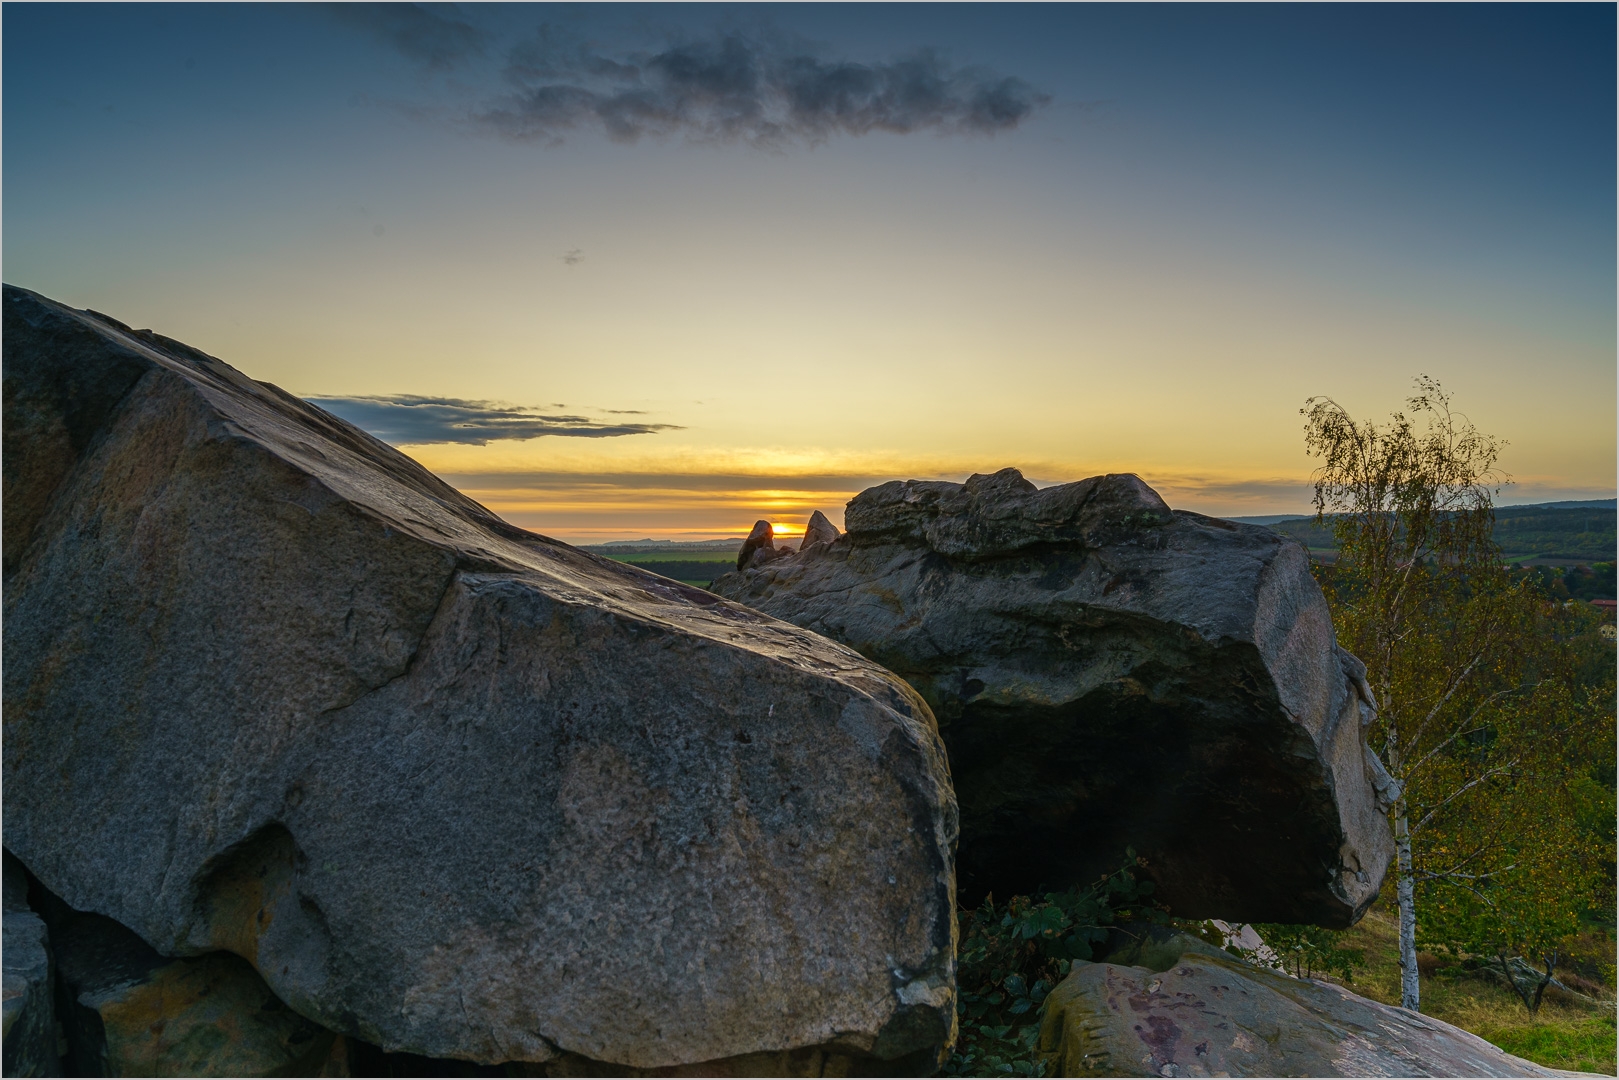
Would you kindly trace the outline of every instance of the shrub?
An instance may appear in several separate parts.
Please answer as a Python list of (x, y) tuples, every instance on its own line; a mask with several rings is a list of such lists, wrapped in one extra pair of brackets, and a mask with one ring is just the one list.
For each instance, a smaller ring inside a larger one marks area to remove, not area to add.
[(958, 987), (959, 1036), (952, 1054), (941, 1073), (948, 1076), (1042, 1076), (1035, 1049), (1046, 996), (1069, 972), (1074, 961), (1091, 960), (1094, 948), (1106, 942), (1118, 921), (1161, 916), (1148, 902), (1153, 883), (1138, 879), (1133, 871), (1146, 863), (1129, 850), (1126, 865), (1086, 887), (1045, 894), (1041, 901), (1018, 895), (999, 907), (991, 894), (977, 909), (959, 912)]

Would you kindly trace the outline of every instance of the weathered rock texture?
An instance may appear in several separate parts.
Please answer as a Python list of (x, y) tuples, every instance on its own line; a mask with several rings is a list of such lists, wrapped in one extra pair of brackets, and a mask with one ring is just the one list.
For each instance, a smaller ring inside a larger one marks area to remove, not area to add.
[(1578, 1075), (1547, 1069), (1506, 1053), (1477, 1036), (1443, 1022), (1363, 998), (1335, 984), (1297, 979), (1208, 950), (1188, 953), (1163, 970), (1106, 963), (1080, 963), (1048, 997), (1039, 1046), (1051, 1076), (1256, 1077), (1411, 1077), (1415, 1076), (1530, 1077)]
[(1329, 613), (1301, 546), (1269, 530), (1171, 510), (1136, 476), (1104, 476), (1039, 491), (1011, 469), (967, 483), (893, 482), (865, 491), (848, 504), (845, 536), (755, 570), (723, 575), (714, 591), (849, 645), (909, 680), (933, 708), (947, 746), (963, 818), (957, 869), (967, 897), (1065, 887), (1119, 866), (1128, 844), (1146, 858), (1162, 899), (1178, 916), (1349, 925), (1376, 896), (1393, 846), (1376, 787), (1388, 779), (1364, 745), (1363, 725), (1374, 715), (1361, 664), (1336, 646)]
[(62, 1014), (76, 1076), (346, 1076), (341, 1038), (287, 1008), (243, 958), (221, 951), (194, 958), (166, 959), (114, 919), (73, 912), (54, 922), (53, 931), (60, 963)]
[(821, 511), (815, 510), (807, 524), (805, 535), (801, 541), (799, 550), (803, 551), (818, 543), (829, 543), (836, 540), (842, 534)]
[(54, 1009), (54, 974), (46, 924), (28, 903), (26, 877), (18, 862), (8, 852), (3, 855), (3, 917), (0, 921), (0, 962), (3, 966), (3, 1029), (3, 1072), (5, 1076), (61, 1076), (57, 1049), (58, 1033)]
[(953, 795), (932, 716), (910, 687), (842, 646), (700, 591), (511, 527), (390, 448), (319, 409), (171, 340), (9, 288), (4, 295), (5, 425), (4, 813), (7, 845), (69, 905), (118, 919), (167, 956), (226, 949), (250, 961), (281, 1000), (324, 1027), (394, 1050), (483, 1062), (546, 1061), (563, 1052), (644, 1069), (819, 1047), (927, 1069), (953, 1032)]

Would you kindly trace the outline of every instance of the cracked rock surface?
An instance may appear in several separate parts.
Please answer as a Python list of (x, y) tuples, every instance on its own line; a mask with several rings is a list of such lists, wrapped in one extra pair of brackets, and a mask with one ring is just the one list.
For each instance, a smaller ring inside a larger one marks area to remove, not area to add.
[(847, 648), (706, 593), (509, 526), (404, 456), (341, 420), (180, 343), (10, 287), (4, 293), (4, 809), (7, 847), (71, 907), (116, 919), (168, 957), (226, 950), (249, 961), (280, 1000), (322, 1026), (392, 1050), (488, 1063), (581, 1057), (645, 1070), (813, 1048), (928, 1071), (954, 1033), (954, 797), (932, 714), (909, 686)]
[(1137, 850), (1174, 915), (1234, 921), (1350, 925), (1376, 896), (1394, 848), (1384, 810), (1391, 782), (1365, 746), (1364, 727), (1375, 714), (1360, 662), (1337, 646), (1329, 614), (1302, 547), (1270, 530), (1172, 510), (1134, 475), (1110, 475), (1038, 490), (1013, 468), (964, 483), (897, 481), (869, 489), (848, 503), (845, 534), (799, 553), (716, 579), (715, 592), (848, 645), (907, 679), (933, 708), (948, 750), (962, 817), (957, 871), (967, 900), (1070, 887), (1120, 866), (1127, 846)]

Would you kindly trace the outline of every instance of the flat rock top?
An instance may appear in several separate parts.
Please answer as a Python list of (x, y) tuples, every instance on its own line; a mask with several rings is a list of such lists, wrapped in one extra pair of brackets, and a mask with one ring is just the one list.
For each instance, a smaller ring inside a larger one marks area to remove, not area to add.
[(1171, 511), (1151, 488), (1133, 474), (1110, 474), (1040, 490), (1013, 467), (991, 474), (976, 474), (963, 483), (896, 480), (861, 492), (846, 507), (846, 530), (856, 543), (898, 542), (921, 543), (940, 554), (968, 558), (995, 557), (1038, 545), (1076, 543), (1100, 546), (1120, 531), (1170, 523)]
[[(844, 537), (714, 584), (720, 593), (780, 616), (792, 596), (792, 621), (828, 633), (819, 622), (882, 625), (884, 601), (891, 610), (887, 621), (905, 630), (920, 616), (936, 634), (947, 606), (968, 606), (986, 613), (1048, 614), (1065, 604), (1134, 614), (1193, 629), (1210, 642), (1254, 641), (1290, 618), (1265, 607), (1267, 581), (1281, 574), (1296, 580), (1295, 591), (1310, 592), (1307, 562), (1295, 542), (1267, 528), (1170, 509), (1153, 490), (1134, 474), (1108, 474), (1040, 490), (1011, 467), (958, 484), (941, 481), (893, 481), (863, 491), (848, 504)], [(915, 581), (916, 589), (885, 597), (883, 589)], [(1021, 647), (1010, 634), (1000, 643), (1008, 653)], [(840, 633), (829, 634), (866, 652), (866, 646)], [(1318, 589), (1307, 599), (1324, 609)]]

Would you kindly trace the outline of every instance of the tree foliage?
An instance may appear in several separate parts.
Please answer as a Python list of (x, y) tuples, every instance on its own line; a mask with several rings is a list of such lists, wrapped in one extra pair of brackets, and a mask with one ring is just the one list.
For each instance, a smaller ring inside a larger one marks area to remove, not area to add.
[[(1309, 979), (1319, 973), (1335, 975), (1347, 982), (1352, 982), (1354, 971), (1365, 966), (1366, 960), (1364, 950), (1343, 947), (1341, 942), (1342, 932), (1309, 925), (1279, 924), (1255, 924), (1254, 929), (1281, 966), (1298, 978)], [(1263, 950), (1242, 950), (1240, 955), (1251, 962), (1264, 961)]]
[(1421, 1004), (1416, 958), (1419, 903), (1425, 912), (1424, 939), (1484, 953), (1486, 948), (1541, 955), (1591, 895), (1591, 844), (1570, 823), (1573, 782), (1590, 760), (1592, 730), (1603, 725), (1594, 697), (1579, 688), (1564, 620), (1580, 617), (1548, 602), (1531, 578), (1509, 572), (1493, 539), (1493, 500), (1505, 478), (1495, 469), (1503, 443), (1476, 430), (1436, 381), (1422, 377), (1407, 407), (1384, 424), (1358, 422), (1330, 398), (1312, 398), (1305, 409), (1307, 450), (1323, 462), (1314, 477), (1317, 520), (1332, 522), (1338, 545), (1337, 565), (1323, 579), (1340, 642), (1363, 660), (1380, 709), (1367, 738), (1400, 788), (1390, 813), (1397, 846), (1395, 876), (1401, 921), (1402, 1004), (1415, 1010)]

